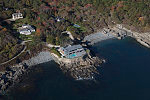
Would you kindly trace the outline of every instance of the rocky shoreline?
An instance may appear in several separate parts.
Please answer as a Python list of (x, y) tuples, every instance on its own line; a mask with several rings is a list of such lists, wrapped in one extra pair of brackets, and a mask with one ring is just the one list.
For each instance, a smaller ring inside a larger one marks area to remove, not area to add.
[[(101, 59), (97, 57), (91, 56), (91, 54), (85, 55), (87, 56), (77, 58), (70, 61), (66, 59), (61, 58), (60, 60), (57, 56), (58, 55), (53, 54), (48, 51), (44, 51), (40, 52), (35, 56), (27, 60), (25, 60), (18, 64), (11, 66), (7, 67), (7, 70), (2, 72), (0, 72), (0, 92), (1, 94), (5, 93), (8, 89), (16, 83), (19, 82), (20, 78), (27, 70), (33, 66), (43, 63), (53, 60), (59, 64), (60, 66), (60, 67), (65, 74), (67, 74), (73, 78), (77, 80), (86, 80), (94, 79), (94, 75), (100, 73), (97, 71), (97, 67), (105, 61), (104, 59)], [(150, 33), (142, 33), (134, 32), (126, 28), (119, 24), (115, 25), (117, 26), (112, 26), (104, 29), (96, 33), (92, 34), (89, 35), (84, 38), (83, 42), (88, 42), (88, 45), (92, 45), (98, 42), (103, 41), (108, 39), (112, 39), (117, 38), (119, 39), (129, 36), (136, 39), (138, 42), (147, 47), (150, 48)]]
[(39, 53), (35, 56), (18, 64), (11, 66), (7, 67), (6, 70), (7, 71), (1, 72), (0, 73), (0, 92), (1, 94), (5, 94), (10, 87), (14, 85), (14, 84), (19, 82), (22, 75), (28, 71), (28, 69), (32, 67), (33, 66), (43, 63), (47, 62), (52, 60), (52, 58), (49, 51), (43, 51)]
[(135, 32), (126, 28), (121, 24), (117, 24), (116, 26), (110, 27), (108, 28), (114, 31), (114, 34), (119, 34), (119, 36), (124, 36), (122, 37), (127, 36), (129, 36), (137, 40), (137, 42), (138, 42), (144, 46), (148, 47), (149, 49), (150, 47), (150, 32), (142, 33)]
[[(149, 49), (150, 47), (150, 33), (144, 33), (132, 32), (133, 34), (133, 36), (130, 36), (136, 39), (137, 41), (138, 42), (144, 46), (148, 47)], [(127, 29), (127, 31), (128, 31), (128, 30)]]
[(88, 45), (92, 45), (98, 42), (110, 39), (119, 38), (117, 39), (122, 39), (128, 36), (133, 38), (137, 40), (137, 42), (138, 42), (144, 46), (150, 48), (150, 32), (142, 33), (135, 32), (124, 27), (124, 25), (120, 24), (116, 24), (118, 25), (108, 26), (107, 28), (103, 28), (103, 29), (98, 31), (97, 33), (91, 34), (85, 37), (83, 41), (83, 42), (87, 41), (88, 43)]
[[(56, 63), (57, 61), (60, 65), (60, 69), (61, 67), (62, 71), (70, 75), (71, 75), (71, 77), (77, 80), (89, 80), (94, 78), (94, 74), (99, 74), (96, 67), (100, 65), (104, 60), (100, 59), (97, 57), (86, 56), (84, 59), (82, 57), (74, 60), (71, 64), (67, 63), (58, 62), (59, 61), (55, 59), (57, 58), (51, 55), (49, 51), (41, 51), (35, 56), (27, 60), (25, 60), (20, 63), (15, 65), (9, 66), (8, 67), (6, 71), (0, 72), (0, 94), (5, 94), (9, 88), (20, 81), (21, 76), (27, 72), (33, 66), (43, 63), (53, 60), (55, 60)], [(92, 37), (97, 37), (95, 38), (97, 39), (93, 40), (92, 44), (96, 43), (103, 40), (113, 38), (115, 37), (111, 35), (111, 33), (109, 37), (108, 37), (104, 35), (101, 35), (101, 33), (97, 33), (95, 34), (91, 34), (91, 35), (86, 37), (86, 39), (88, 39)], [(106, 37), (104, 39), (100, 36)], [(66, 62), (68, 61), (65, 58)]]
[(99, 74), (99, 73), (97, 69), (98, 66), (104, 62), (105, 62), (105, 60), (95, 56), (91, 56), (91, 54), (84, 55), (84, 56), (72, 59), (60, 58), (56, 55), (57, 54), (52, 53), (52, 56), (55, 62), (56, 62), (61, 66), (59, 66), (64, 73), (72, 78), (76, 80), (93, 80), (95, 75), (95, 74)]

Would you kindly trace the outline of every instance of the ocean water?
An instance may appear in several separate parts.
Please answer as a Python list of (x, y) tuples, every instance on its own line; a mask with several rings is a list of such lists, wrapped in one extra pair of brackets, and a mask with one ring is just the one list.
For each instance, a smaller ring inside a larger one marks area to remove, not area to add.
[(95, 44), (92, 48), (96, 55), (105, 58), (107, 62), (99, 67), (98, 69), (100, 73), (100, 75), (96, 77), (96, 81), (95, 82), (91, 81), (75, 81), (65, 76), (59, 68), (57, 64), (53, 61), (36, 66), (34, 68), (31, 73), (25, 76), (25, 77), (21, 82), (21, 83), (14, 87), (7, 96), (2, 99), (11, 100), (150, 100), (150, 49), (146, 48), (147, 47), (142, 46), (133, 39), (129, 38), (127, 38), (123, 40), (109, 40), (105, 41)]

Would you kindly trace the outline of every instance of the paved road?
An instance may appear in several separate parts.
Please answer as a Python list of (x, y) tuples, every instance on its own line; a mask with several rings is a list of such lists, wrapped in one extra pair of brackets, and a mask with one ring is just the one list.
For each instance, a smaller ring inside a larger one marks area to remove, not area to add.
[(24, 48), (19, 54), (7, 61), (0, 64), (0, 66), (6, 64), (11, 61), (15, 59), (19, 56), (25, 51), (27, 47), (25, 45)]
[(26, 42), (33, 41), (31, 40), (26, 40), (28, 41), (24, 41), (21, 43), (24, 47), (24, 48), (19, 54), (7, 61), (0, 64), (0, 66), (6, 64), (15, 59), (19, 56), (24, 52), (25, 52), (26, 48), (27, 48), (25, 44)]

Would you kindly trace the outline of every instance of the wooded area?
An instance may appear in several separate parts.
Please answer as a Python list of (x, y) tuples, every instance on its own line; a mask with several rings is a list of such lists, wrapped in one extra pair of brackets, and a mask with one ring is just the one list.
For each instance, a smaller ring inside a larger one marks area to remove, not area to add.
[[(123, 24), (127, 25), (130, 27), (134, 27), (135, 30), (143, 32), (150, 31), (150, 1), (148, 0), (0, 0), (0, 30), (5, 29), (5, 32), (1, 31), (0, 34), (0, 55), (2, 55), (1, 53), (8, 50), (4, 50), (4, 48), (9, 50), (8, 46), (11, 46), (17, 43), (18, 39), (20, 39), (16, 30), (16, 27), (23, 24), (28, 24), (32, 25), (36, 27), (36, 31), (32, 39), (35, 43), (33, 44), (37, 44), (41, 42), (47, 42), (53, 44), (59, 45), (63, 45), (71, 42), (71, 41), (66, 34), (62, 33), (63, 32), (67, 30), (71, 31), (74, 37), (76, 38), (80, 38), (85, 37), (84, 36), (95, 32), (101, 28), (105, 27), (108, 25), (112, 25), (120, 23)], [(21, 12), (23, 15), (25, 17), (14, 22), (2, 22), (5, 20), (11, 18), (11, 15), (16, 12)], [(8, 42), (4, 43), (4, 39), (8, 38), (10, 35), (11, 39), (7, 39)], [(73, 25), (75, 24), (81, 27), (74, 27)], [(56, 21), (59, 19), (61, 21)], [(14, 41), (16, 42), (11, 42)]]

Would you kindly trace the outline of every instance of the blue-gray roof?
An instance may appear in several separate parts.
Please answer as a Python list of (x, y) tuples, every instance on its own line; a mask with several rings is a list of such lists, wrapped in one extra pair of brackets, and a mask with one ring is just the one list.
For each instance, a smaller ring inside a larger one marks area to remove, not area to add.
[(74, 45), (72, 46), (68, 46), (65, 48), (64, 49), (69, 52), (77, 49), (82, 49), (82, 46), (80, 45)]
[(20, 32), (31, 31), (29, 29), (25, 28), (21, 29), (18, 31)]
[(81, 27), (77, 24), (75, 24), (72, 26), (79, 28)]
[(63, 48), (63, 50), (67, 58), (73, 58), (82, 56), (86, 54), (85, 50), (84, 49), (81, 45), (74, 45), (72, 46), (68, 46)]

